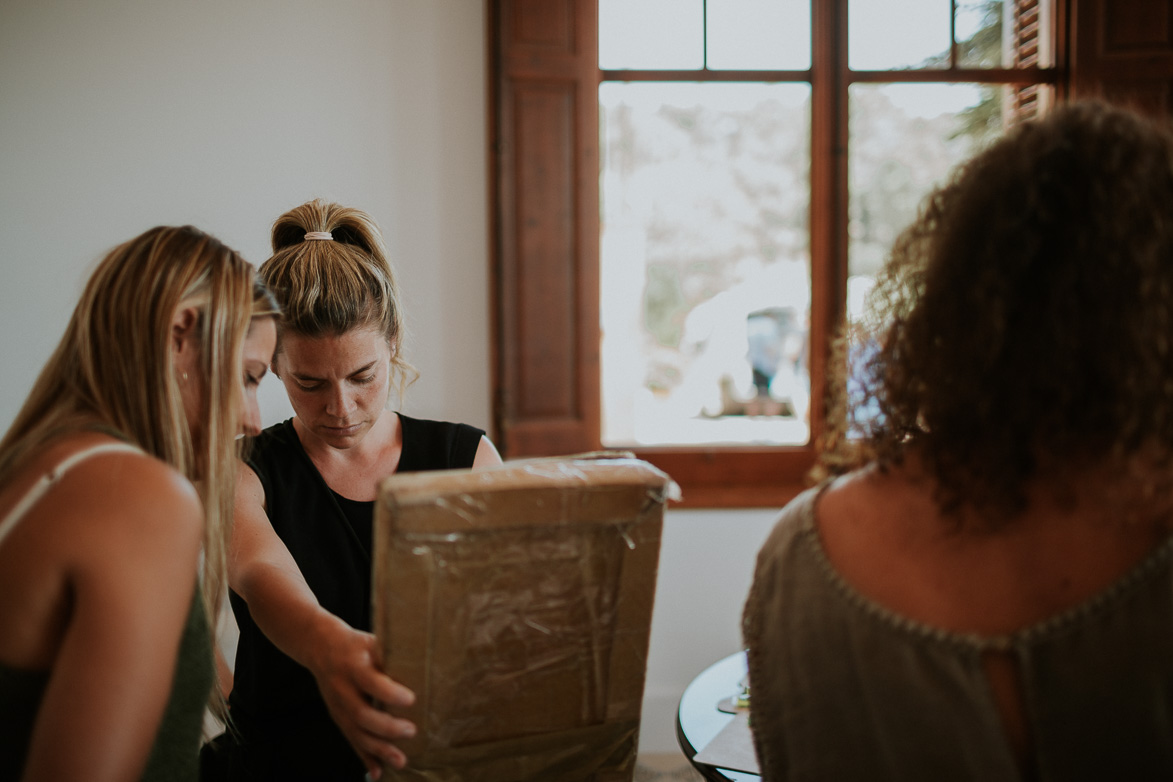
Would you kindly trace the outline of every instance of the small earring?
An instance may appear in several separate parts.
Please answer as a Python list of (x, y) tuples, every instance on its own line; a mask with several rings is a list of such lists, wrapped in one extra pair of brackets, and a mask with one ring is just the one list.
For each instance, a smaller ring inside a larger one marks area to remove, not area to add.
[(181, 375), (182, 380), (185, 384), (188, 380), (188, 374), (185, 370)]

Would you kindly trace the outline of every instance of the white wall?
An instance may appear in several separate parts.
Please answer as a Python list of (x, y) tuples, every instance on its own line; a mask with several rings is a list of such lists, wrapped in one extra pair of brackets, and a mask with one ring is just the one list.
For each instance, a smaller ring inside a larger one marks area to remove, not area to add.
[(675, 713), (682, 693), (691, 680), (712, 663), (742, 649), (740, 629), (741, 610), (748, 593), (756, 554), (772, 528), (778, 510), (755, 509), (722, 511), (670, 511), (665, 518), (641, 727), (641, 750), (649, 752), (679, 752), (675, 732)]
[[(3, 0), (0, 9), (0, 365), (0, 427), (7, 427), (60, 335), (92, 264), (109, 248), (157, 224), (191, 223), (216, 235), (257, 264), (267, 256), (269, 227), (280, 212), (320, 196), (367, 210), (382, 227), (407, 296), (408, 357), (422, 373), (403, 406), (411, 414), (465, 421), (488, 429), (490, 419), (485, 123), (484, 7), (478, 0), (148, 0)], [(740, 645), (737, 623), (756, 549), (767, 533), (773, 512), (675, 512), (666, 521), (648, 677), (642, 747), (657, 752), (676, 752), (672, 723), (675, 702), (693, 675)], [(262, 388), (262, 414), (267, 424), (291, 414), (279, 383), (269, 379)]]
[[(450, 417), (485, 427), (489, 424), (483, 13), (480, 3), (463, 0), (209, 0), (193, 3), (174, 0), (5, 0), (0, 6), (0, 224), (3, 272), (0, 288), (0, 424), (6, 427), (56, 341), (93, 262), (112, 246), (156, 224), (192, 223), (220, 237), (256, 264), (268, 256), (268, 228), (281, 212), (316, 196), (370, 211), (383, 230), (407, 295), (408, 357), (422, 372), (405, 405), (409, 413)], [(278, 420), (289, 412), (278, 384), (271, 383), (264, 396), (266, 421)]]

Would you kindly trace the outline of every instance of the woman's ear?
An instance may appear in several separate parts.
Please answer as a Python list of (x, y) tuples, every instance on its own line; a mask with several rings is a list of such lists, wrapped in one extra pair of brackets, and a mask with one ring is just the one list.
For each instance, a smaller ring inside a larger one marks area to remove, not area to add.
[(185, 307), (181, 306), (173, 316), (171, 333), (172, 355), (176, 373), (186, 379), (191, 372), (198, 372), (200, 347), (199, 321), (200, 317), (199, 311), (194, 307)]
[(180, 307), (175, 312), (175, 317), (171, 319), (171, 338), (175, 348), (179, 350), (179, 343), (190, 335), (195, 335), (196, 325), (199, 321), (199, 313), (195, 307)]

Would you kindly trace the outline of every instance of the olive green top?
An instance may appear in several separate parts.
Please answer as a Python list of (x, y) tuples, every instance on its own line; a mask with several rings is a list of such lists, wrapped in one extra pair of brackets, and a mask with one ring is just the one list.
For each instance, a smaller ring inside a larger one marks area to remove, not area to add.
[[(202, 735), (204, 713), (215, 675), (208, 621), (197, 589), (182, 635), (170, 696), (143, 775), (142, 782), (196, 782), (198, 778), (198, 756)], [(25, 762), (33, 725), (50, 676), (49, 672), (17, 670), (0, 664), (0, 779), (19, 779)], [(118, 731), (118, 715), (111, 714), (108, 722), (110, 731)]]
[[(146, 782), (197, 782), (199, 773), (198, 753), (202, 736), (204, 711), (215, 679), (215, 670), (211, 636), (199, 589), (195, 589), (183, 630), (169, 699), (142, 778)], [(26, 760), (33, 727), (52, 671), (33, 671), (16, 669), (0, 664), (0, 780), (19, 779)], [(40, 479), (0, 523), (0, 541), (10, 532), (32, 506), (74, 465), (97, 454), (118, 451), (142, 452), (133, 446), (122, 443), (103, 443), (73, 454)], [(110, 714), (107, 728), (113, 732), (119, 729), (118, 714)]]
[[(818, 537), (814, 511), (819, 489), (811, 489), (789, 504), (761, 551), (743, 620), (751, 689), (751, 725), (764, 780), (902, 780), (1042, 780), (1173, 779), (1173, 540), (1168, 541), (1122, 578), (1094, 598), (1008, 637), (980, 637), (947, 632), (909, 620), (875, 603), (851, 587), (832, 566)], [(1015, 657), (1021, 677), (1023, 706), (1033, 750), (1024, 776), (1011, 749), (982, 664), (983, 652), (1004, 651)]]

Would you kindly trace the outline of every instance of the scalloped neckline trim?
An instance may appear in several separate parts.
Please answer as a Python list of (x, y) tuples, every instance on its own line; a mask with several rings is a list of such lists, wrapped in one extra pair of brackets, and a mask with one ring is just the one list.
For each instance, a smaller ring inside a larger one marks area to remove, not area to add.
[(1173, 549), (1173, 533), (1143, 559), (1099, 592), (1053, 615), (1012, 633), (992, 636), (948, 630), (930, 625), (902, 614), (865, 595), (847, 581), (830, 560), (817, 529), (815, 510), (818, 501), (832, 481), (828, 480), (816, 488), (811, 498), (801, 510), (800, 533), (806, 545), (810, 548), (821, 571), (836, 591), (854, 608), (900, 631), (942, 643), (962, 646), (979, 651), (1009, 651), (1038, 641), (1103, 610), (1122, 595), (1150, 577), (1169, 560)]

